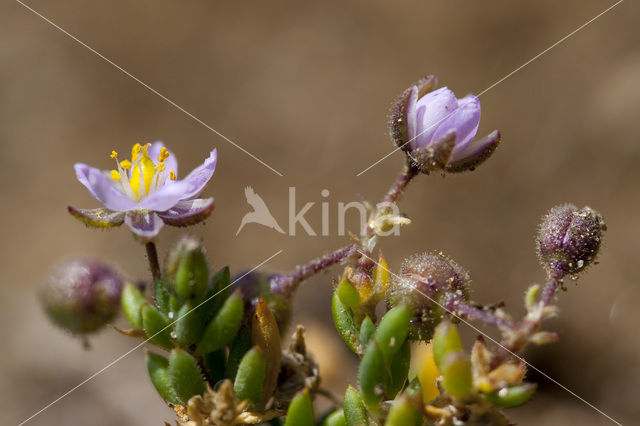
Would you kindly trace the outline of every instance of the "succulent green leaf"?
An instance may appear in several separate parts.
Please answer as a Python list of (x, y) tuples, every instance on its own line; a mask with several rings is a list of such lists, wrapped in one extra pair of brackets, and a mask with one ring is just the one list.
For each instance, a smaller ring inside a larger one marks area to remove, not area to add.
[(204, 331), (196, 350), (196, 354), (204, 354), (218, 350), (231, 343), (237, 334), (242, 322), (244, 310), (244, 302), (239, 292), (234, 292), (225, 302), (220, 310), (207, 326)]
[(407, 336), (409, 328), (409, 322), (411, 318), (411, 310), (405, 306), (398, 306), (388, 311), (381, 320), (375, 334), (375, 338), (384, 357), (388, 359), (394, 355), (400, 348), (404, 342)]
[(366, 346), (369, 342), (375, 333), (376, 329), (374, 324), (370, 317), (366, 316), (362, 322), (360, 328), (360, 342)]
[(322, 426), (345, 426), (347, 425), (345, 417), (344, 410), (340, 409), (342, 410), (337, 410), (328, 415), (324, 422), (323, 421)]
[(294, 396), (288, 408), (285, 420), (285, 426), (315, 426), (315, 419), (313, 407), (310, 395), (309, 394), (309, 390), (305, 388)]
[(360, 343), (358, 337), (359, 333), (351, 309), (342, 303), (336, 292), (334, 292), (332, 299), (332, 312), (334, 323), (338, 332), (345, 342), (348, 347), (356, 354), (361, 355)]
[(360, 301), (360, 295), (358, 291), (345, 275), (341, 281), (336, 288), (335, 292), (338, 296), (343, 304), (348, 307), (353, 307), (357, 305)]
[(535, 384), (529, 383), (522, 383), (522, 384), (510, 387), (506, 387), (496, 391), (488, 393), (484, 395), (487, 400), (496, 407), (505, 408), (512, 408), (523, 404), (529, 400), (533, 396), (536, 387)]
[(377, 411), (384, 395), (384, 386), (386, 379), (387, 370), (385, 364), (382, 352), (376, 341), (372, 340), (365, 350), (363, 357), (360, 364), (358, 375), (359, 385), (363, 400), (370, 411)]
[(239, 401), (248, 400), (254, 404), (258, 404), (262, 393), (266, 372), (266, 362), (261, 350), (257, 345), (246, 353), (242, 359), (238, 368), (234, 383), (234, 390)]
[(442, 372), (442, 365), (445, 358), (449, 353), (463, 350), (462, 342), (455, 326), (447, 319), (443, 319), (435, 329), (432, 342), (433, 342), (433, 354), (436, 365)]
[(203, 379), (195, 359), (185, 351), (180, 349), (174, 349), (171, 353), (169, 360), (169, 364), (168, 371), (172, 386), (180, 400), (186, 404), (191, 397), (195, 395), (203, 394), (206, 389), (206, 385)]
[(143, 325), (145, 331), (150, 342), (169, 350), (173, 348), (174, 346), (171, 340), (171, 329), (169, 320), (159, 311), (154, 307), (147, 304), (143, 306), (141, 310)]
[(154, 288), (154, 298), (156, 307), (163, 313), (166, 315), (171, 311), (171, 306), (170, 302), (171, 296), (164, 282), (160, 279), (155, 281)]
[(387, 381), (385, 385), (385, 394), (388, 399), (394, 399), (399, 392), (403, 389), (405, 383), (406, 383), (409, 370), (411, 358), (411, 345), (409, 340), (405, 340), (398, 352), (393, 357), (390, 362), (389, 369), (389, 374), (387, 377)]
[(359, 392), (353, 386), (348, 386), (345, 395), (343, 405), (344, 416), (346, 421), (346, 426), (367, 426), (369, 425), (367, 413), (363, 400)]
[(207, 302), (201, 307), (206, 311), (205, 320), (210, 321), (220, 309), (228, 298), (230, 293), (230, 272), (228, 267), (224, 267), (218, 271), (209, 279), (206, 293), (204, 297)]
[(123, 290), (121, 298), (122, 305), (125, 315), (132, 327), (138, 329), (143, 327), (142, 321), (141, 308), (147, 302), (141, 291), (134, 285), (130, 283), (127, 283)]
[(185, 302), (175, 315), (175, 320), (174, 329), (177, 342), (183, 347), (186, 348), (196, 343), (200, 338), (203, 332), (202, 317), (202, 311), (198, 308), (194, 310), (191, 302)]
[(472, 388), (472, 379), (471, 362), (462, 351), (448, 353), (442, 363), (442, 367), (440, 370), (443, 376), (442, 385), (448, 394), (456, 397), (460, 397), (468, 394)]
[(245, 353), (252, 347), (251, 334), (250, 328), (242, 326), (229, 348), (229, 352), (226, 367), (225, 376), (229, 378), (235, 378), (236, 376), (238, 367)]
[(180, 243), (174, 250), (178, 251), (174, 255), (177, 262), (175, 273), (173, 277), (176, 293), (179, 299), (183, 301), (198, 301), (206, 292), (209, 274), (209, 268), (205, 253), (201, 246), (194, 239), (189, 241)]
[(147, 352), (146, 357), (146, 363), (148, 372), (152, 383), (162, 398), (168, 402), (175, 404), (180, 404), (181, 402), (172, 386), (169, 374), (168, 372), (169, 362), (165, 357), (151, 352)]
[(422, 425), (422, 417), (420, 413), (411, 403), (409, 397), (403, 396), (394, 401), (390, 409), (389, 413), (385, 422), (385, 426), (418, 426)]

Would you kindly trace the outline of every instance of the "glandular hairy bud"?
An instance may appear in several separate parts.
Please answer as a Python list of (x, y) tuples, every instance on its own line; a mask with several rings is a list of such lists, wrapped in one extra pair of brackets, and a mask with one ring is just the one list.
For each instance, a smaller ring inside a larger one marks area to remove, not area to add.
[(468, 288), (471, 280), (469, 274), (460, 266), (442, 253), (424, 253), (412, 256), (404, 261), (399, 274), (394, 276), (390, 283), (387, 295), (387, 300), (391, 306), (406, 306), (411, 309), (412, 317), (410, 322), (409, 337), (416, 340), (428, 340), (432, 337), (433, 331), (445, 312), (442, 306), (441, 300), (445, 295), (455, 293), (464, 300), (468, 299)]
[(114, 318), (119, 309), (123, 283), (123, 278), (107, 265), (97, 260), (84, 258), (76, 258), (60, 264), (43, 284), (40, 290), (40, 300), (50, 319), (58, 326), (74, 334), (88, 334), (98, 330)]
[(187, 235), (180, 240), (170, 252), (166, 264), (166, 278), (170, 288), (183, 302), (197, 300), (206, 292), (209, 275), (209, 268), (205, 250), (198, 238)]
[(594, 261), (600, 248), (603, 232), (606, 228), (603, 218), (599, 213), (589, 207), (578, 208), (572, 204), (564, 204), (552, 208), (542, 221), (536, 241), (537, 254), (543, 267), (551, 274), (560, 277), (565, 275), (578, 273)]
[(493, 154), (501, 139), (500, 132), (494, 131), (482, 139), (475, 139), (480, 119), (481, 111), (480, 103), (477, 97), (471, 94), (459, 99), (448, 87), (436, 89), (437, 79), (430, 75), (404, 91), (398, 98), (391, 109), (390, 125), (390, 134), (395, 144), (406, 153), (411, 166), (426, 174), (436, 171), (454, 173), (473, 170)]

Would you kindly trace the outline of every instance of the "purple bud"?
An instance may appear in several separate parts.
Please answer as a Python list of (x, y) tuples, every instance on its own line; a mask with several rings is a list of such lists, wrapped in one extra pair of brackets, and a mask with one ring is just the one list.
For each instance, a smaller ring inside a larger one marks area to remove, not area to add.
[(58, 326), (69, 331), (74, 334), (84, 334), (97, 331), (108, 322), (113, 319), (120, 307), (120, 300), (123, 284), (123, 279), (107, 265), (97, 260), (84, 258), (77, 258), (63, 263), (56, 268), (41, 288), (40, 295), (41, 302), (50, 319)]
[(472, 94), (458, 99), (452, 91), (445, 87), (433, 91), (437, 83), (436, 77), (427, 77), (404, 91), (392, 107), (390, 123), (390, 133), (397, 146), (406, 152), (411, 164), (425, 174), (438, 170), (449, 172), (459, 172), (474, 169), (491, 155), (500, 141), (500, 133), (495, 131), (483, 139), (474, 140), (479, 125), (481, 108), (478, 98)]
[(568, 274), (574, 274), (581, 271), (595, 259), (601, 244), (602, 234), (606, 227), (602, 217), (599, 213), (589, 207), (578, 208), (571, 204), (564, 204), (552, 208), (542, 221), (536, 241), (536, 248), (541, 264), (551, 274), (561, 277)]
[(410, 330), (410, 337), (414, 339), (426, 340), (431, 338), (434, 328), (440, 320), (443, 310), (441, 306), (443, 296), (454, 293), (468, 301), (468, 287), (470, 283), (470, 276), (465, 270), (452, 260), (441, 253), (424, 253), (412, 256), (404, 261), (399, 274), (394, 276), (387, 292), (387, 299), (391, 306), (405, 305), (412, 309), (413, 314)]

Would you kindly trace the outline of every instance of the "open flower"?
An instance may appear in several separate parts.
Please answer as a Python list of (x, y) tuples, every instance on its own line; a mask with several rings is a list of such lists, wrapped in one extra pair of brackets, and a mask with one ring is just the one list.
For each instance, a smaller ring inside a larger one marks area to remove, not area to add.
[(414, 163), (424, 172), (439, 169), (451, 172), (456, 172), (473, 169), (491, 155), (500, 141), (500, 133), (496, 130), (484, 138), (473, 141), (480, 121), (481, 110), (478, 98), (472, 94), (458, 100), (453, 92), (446, 87), (433, 90), (437, 83), (436, 77), (429, 77), (406, 89), (397, 101), (392, 111), (391, 132), (396, 144), (407, 153)]
[(119, 160), (117, 152), (112, 151), (111, 156), (116, 162), (117, 170), (103, 171), (78, 162), (74, 167), (78, 179), (105, 208), (89, 209), (78, 209), (68, 206), (69, 212), (89, 226), (104, 228), (119, 226), (124, 222), (142, 241), (147, 241), (157, 235), (164, 224), (176, 226), (188, 226), (199, 222), (209, 216), (215, 206), (213, 198), (201, 199), (197, 198), (215, 170), (217, 155), (215, 148), (203, 164), (194, 169), (185, 179), (177, 180), (178, 165), (174, 155), (165, 148), (162, 142), (143, 145), (135, 144), (132, 149), (131, 160)]

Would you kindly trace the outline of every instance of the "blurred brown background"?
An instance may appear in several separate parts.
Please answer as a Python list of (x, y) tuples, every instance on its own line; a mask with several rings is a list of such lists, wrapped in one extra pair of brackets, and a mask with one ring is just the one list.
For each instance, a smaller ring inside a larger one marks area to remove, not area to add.
[[(217, 268), (227, 263), (236, 271), (252, 267), (282, 248), (284, 252), (266, 266), (271, 271), (287, 270), (348, 241), (335, 235), (336, 202), (380, 198), (401, 167), (402, 155), (398, 152), (361, 176), (354, 176), (393, 149), (386, 133), (386, 114), (397, 93), (425, 74), (434, 74), (459, 95), (479, 92), (611, 5), (611, 1), (327, 1), (321, 2), (117, 1), (102, 2), (30, 0), (29, 5), (281, 172), (279, 177), (15, 2), (0, 5), (0, 188), (2, 349), (0, 353), (2, 424), (17, 424), (131, 348), (136, 342), (107, 330), (93, 339), (93, 351), (83, 351), (80, 344), (49, 324), (36, 301), (36, 289), (54, 263), (75, 254), (91, 254), (107, 259), (132, 278), (147, 278), (144, 252), (124, 228), (105, 233), (86, 229), (66, 213), (66, 204), (89, 208), (98, 204), (76, 180), (71, 165), (79, 161), (109, 169), (111, 149), (126, 152), (133, 143), (162, 139), (179, 157), (182, 176), (201, 161), (212, 147), (219, 148), (219, 165), (206, 193), (216, 198), (216, 211), (206, 224), (190, 230), (203, 237)], [(405, 256), (421, 250), (443, 250), (472, 272), (475, 301), (486, 303), (502, 300), (519, 316), (524, 288), (545, 278), (534, 256), (533, 236), (540, 217), (553, 205), (567, 201), (600, 209), (610, 227), (600, 261), (560, 298), (561, 316), (545, 325), (561, 334), (560, 342), (527, 352), (530, 362), (623, 424), (638, 422), (640, 287), (639, 207), (640, 55), (638, 44), (639, 6), (627, 1), (481, 97), (483, 112), (479, 136), (499, 128), (504, 142), (491, 160), (471, 175), (422, 178), (411, 185), (401, 207), (415, 223), (381, 245), (395, 270)], [(146, 377), (142, 350), (137, 350), (29, 422), (34, 425), (157, 425), (172, 418)], [(330, 282), (336, 270), (306, 283), (297, 296), (297, 321), (307, 325), (309, 338), (318, 352), (326, 385), (340, 392), (355, 379), (354, 361), (332, 329), (329, 310)], [(298, 204), (317, 202), (306, 218), (319, 230), (321, 190), (330, 190), (332, 236), (328, 237), (286, 236), (253, 224), (234, 236), (241, 218), (248, 210), (242, 188), (249, 184), (263, 197), (282, 226), (288, 222), (288, 186), (297, 186)], [(546, 379), (532, 373), (541, 388), (534, 401), (510, 414), (520, 425), (611, 424), (605, 417)], [(166, 228), (158, 242), (163, 254), (180, 232)]]

